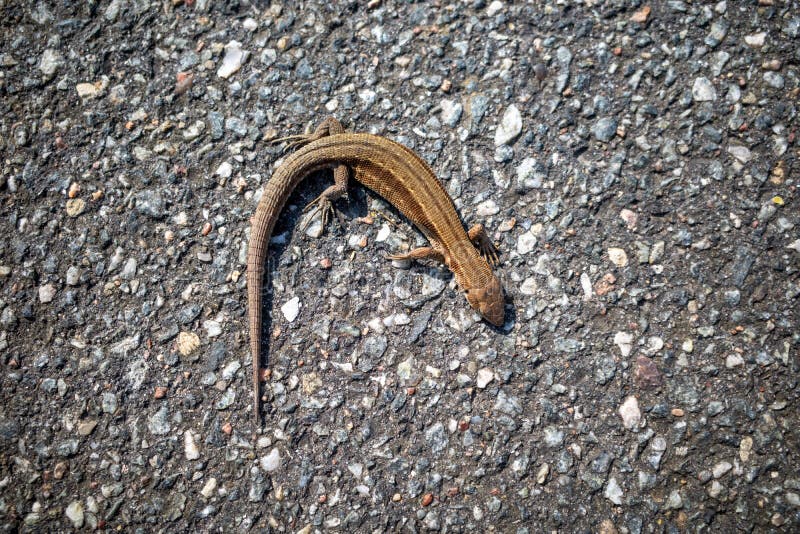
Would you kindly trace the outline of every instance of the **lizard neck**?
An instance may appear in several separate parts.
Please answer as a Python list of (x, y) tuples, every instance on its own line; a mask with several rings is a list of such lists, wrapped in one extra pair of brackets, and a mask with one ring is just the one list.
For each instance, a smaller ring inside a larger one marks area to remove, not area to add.
[(452, 271), (457, 282), (462, 290), (469, 290), (477, 287), (481, 287), (493, 276), (491, 268), (469, 239), (463, 239), (455, 242), (453, 246), (449, 247), (446, 256), (446, 261), (448, 268)]

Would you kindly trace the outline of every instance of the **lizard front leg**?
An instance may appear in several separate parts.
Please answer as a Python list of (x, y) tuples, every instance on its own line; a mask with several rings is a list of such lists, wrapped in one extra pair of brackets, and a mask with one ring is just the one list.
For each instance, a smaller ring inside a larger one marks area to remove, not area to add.
[(468, 230), (468, 237), (480, 252), (483, 257), (493, 266), (499, 262), (499, 258), (495, 247), (482, 224), (475, 224)]
[(386, 259), (393, 260), (414, 260), (429, 259), (441, 263), (445, 263), (445, 257), (441, 252), (433, 247), (421, 247), (410, 250), (409, 252), (402, 254), (392, 254), (386, 255)]

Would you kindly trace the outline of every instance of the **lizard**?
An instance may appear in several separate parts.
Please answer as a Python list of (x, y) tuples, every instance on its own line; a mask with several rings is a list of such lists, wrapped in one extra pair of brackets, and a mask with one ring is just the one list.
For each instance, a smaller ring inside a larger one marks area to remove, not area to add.
[(269, 241), (277, 219), (290, 195), (302, 179), (317, 170), (333, 169), (334, 183), (305, 208), (315, 210), (311, 216), (321, 215), (324, 228), (334, 211), (333, 202), (346, 195), (351, 170), (354, 179), (391, 203), (424, 234), (431, 245), (413, 249), (405, 253), (385, 256), (391, 260), (432, 260), (445, 265), (450, 269), (471, 307), (490, 323), (498, 327), (504, 325), (505, 303), (502, 284), (491, 268), (498, 263), (497, 253), (482, 224), (476, 224), (466, 231), (451, 199), (427, 163), (405, 146), (380, 136), (362, 133), (346, 133), (340, 122), (332, 117), (322, 122), (313, 133), (283, 137), (272, 142), (290, 141), (286, 149), (297, 148), (275, 171), (266, 184), (251, 223), (251, 230), (247, 256), (247, 285), (250, 346), (253, 360), (254, 412), (256, 423), (260, 412), (260, 373), (263, 275)]

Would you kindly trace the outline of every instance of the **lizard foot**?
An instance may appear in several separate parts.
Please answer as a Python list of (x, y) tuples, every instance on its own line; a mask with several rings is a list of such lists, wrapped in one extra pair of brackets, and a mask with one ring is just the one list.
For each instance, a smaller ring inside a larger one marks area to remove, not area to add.
[(311, 202), (303, 209), (303, 214), (308, 213), (308, 215), (301, 227), (301, 231), (304, 233), (306, 229), (319, 213), (322, 220), (322, 227), (324, 228), (336, 213), (331, 200), (326, 195), (321, 195)]
[(476, 224), (470, 228), (468, 234), (471, 241), (478, 249), (480, 253), (490, 265), (494, 266), (499, 263), (499, 258), (497, 250), (482, 224)]

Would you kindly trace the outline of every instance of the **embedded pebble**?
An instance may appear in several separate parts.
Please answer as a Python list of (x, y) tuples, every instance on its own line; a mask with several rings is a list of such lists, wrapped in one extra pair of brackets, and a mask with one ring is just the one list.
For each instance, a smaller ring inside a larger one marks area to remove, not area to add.
[(641, 419), (641, 414), (637, 399), (633, 396), (628, 396), (619, 409), (619, 413), (623, 421), (625, 428), (629, 430), (632, 430), (638, 427)]
[(217, 76), (224, 79), (228, 78), (240, 69), (246, 57), (246, 52), (242, 50), (242, 44), (236, 40), (232, 40), (225, 45), (225, 54), (221, 64), (217, 71)]
[(262, 469), (267, 472), (273, 472), (281, 467), (281, 457), (278, 448), (273, 448), (267, 455), (260, 458), (259, 463)]
[(56, 287), (52, 284), (46, 284), (39, 287), (38, 294), (40, 303), (48, 303), (52, 302), (56, 294)]
[(85, 519), (85, 515), (84, 508), (83, 504), (79, 501), (73, 501), (65, 508), (65, 514), (70, 521), (71, 521), (74, 528), (79, 529), (83, 527)]
[(706, 77), (700, 77), (695, 79), (692, 89), (692, 95), (695, 100), (700, 102), (709, 101), (713, 101), (717, 99), (716, 91), (712, 83)]
[(184, 431), (184, 450), (185, 458), (191, 461), (196, 460), (200, 458), (200, 453), (199, 449), (195, 440), (194, 434), (189, 430)]
[(300, 309), (300, 302), (299, 297), (294, 297), (288, 301), (281, 306), (281, 311), (287, 321), (291, 323), (298, 317)]
[(519, 110), (516, 105), (511, 104), (505, 111), (500, 123), (497, 127), (494, 142), (495, 146), (509, 144), (520, 135), (522, 128), (522, 118)]
[(628, 263), (628, 258), (626, 253), (624, 249), (612, 247), (607, 250), (610, 261), (614, 264), (619, 267), (625, 267)]
[(478, 371), (476, 379), (476, 384), (478, 388), (483, 389), (494, 379), (494, 373), (491, 369), (487, 368), (483, 368)]

